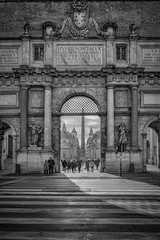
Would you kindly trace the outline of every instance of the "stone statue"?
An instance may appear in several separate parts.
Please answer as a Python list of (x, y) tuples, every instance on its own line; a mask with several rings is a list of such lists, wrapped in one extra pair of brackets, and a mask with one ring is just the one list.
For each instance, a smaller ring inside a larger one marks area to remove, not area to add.
[(121, 122), (118, 127), (119, 137), (119, 142), (118, 143), (119, 147), (122, 146), (123, 146), (123, 150), (124, 150), (124, 146), (126, 145), (128, 140), (127, 137), (128, 132), (129, 132), (127, 128), (126, 127), (125, 123), (123, 122)]
[(32, 145), (37, 146), (39, 141), (39, 136), (42, 131), (42, 129), (40, 125), (39, 124), (35, 124), (33, 121), (30, 125), (30, 130), (29, 134), (31, 135), (31, 141)]

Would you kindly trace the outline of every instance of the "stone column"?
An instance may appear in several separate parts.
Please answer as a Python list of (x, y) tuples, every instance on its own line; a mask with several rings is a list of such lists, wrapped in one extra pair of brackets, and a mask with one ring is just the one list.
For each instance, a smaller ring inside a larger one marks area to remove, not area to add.
[(147, 143), (146, 145), (147, 141), (147, 133), (143, 133), (141, 134), (142, 136), (142, 171), (145, 172), (146, 172), (146, 168), (147, 158)]
[(45, 91), (44, 108), (44, 149), (52, 150), (51, 149), (51, 140), (52, 132), (51, 134), (52, 128), (52, 119), (51, 102), (51, 95), (52, 91), (51, 90), (51, 86), (47, 86), (45, 87)]
[(17, 161), (17, 151), (16, 153), (17, 149), (17, 136), (15, 135), (11, 136), (13, 137), (13, 171), (14, 173), (16, 169), (15, 165), (16, 167)]
[(108, 85), (107, 88), (107, 149), (109, 150), (113, 150), (114, 148), (114, 90), (113, 85)]
[(20, 110), (21, 108), (20, 113), (20, 149), (22, 150), (26, 150), (28, 146), (28, 87), (26, 86), (22, 86), (21, 89), (21, 105)]
[(131, 92), (132, 90), (132, 98), (131, 105), (132, 103), (131, 112), (131, 149), (133, 150), (137, 150), (138, 148), (138, 90), (137, 86), (135, 87), (136, 86), (132, 87)]

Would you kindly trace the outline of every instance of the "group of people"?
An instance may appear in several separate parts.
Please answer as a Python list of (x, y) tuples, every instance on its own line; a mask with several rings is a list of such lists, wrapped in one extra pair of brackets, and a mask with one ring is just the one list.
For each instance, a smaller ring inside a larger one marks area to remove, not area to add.
[(66, 161), (68, 160), (63, 159), (61, 160), (62, 166), (64, 172), (68, 171), (69, 172), (76, 172), (78, 169), (79, 174), (81, 172), (82, 162), (83, 161), (79, 159), (75, 159), (75, 158), (71, 160)]
[(44, 174), (47, 175), (53, 175), (53, 172), (55, 164), (54, 160), (50, 157), (49, 160), (45, 160), (44, 165)]
[(97, 171), (98, 170), (100, 162), (100, 159), (87, 159), (85, 163), (85, 167), (88, 173), (89, 172), (91, 171), (92, 173), (94, 171), (94, 167), (96, 167)]
[[(61, 160), (62, 166), (64, 172), (72, 172), (72, 173), (76, 172), (80, 173), (82, 168), (83, 163), (81, 159), (77, 159), (73, 158), (72, 160), (67, 160), (63, 159)], [(87, 172), (93, 172), (95, 167), (96, 167), (97, 171), (98, 170), (100, 162), (100, 159), (87, 159), (84, 164), (85, 164), (85, 168), (83, 168), (87, 170)]]

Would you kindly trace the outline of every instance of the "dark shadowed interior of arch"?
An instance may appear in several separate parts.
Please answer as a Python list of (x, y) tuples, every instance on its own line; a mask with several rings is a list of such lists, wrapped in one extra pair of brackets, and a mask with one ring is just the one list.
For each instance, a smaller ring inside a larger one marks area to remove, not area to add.
[[(100, 145), (101, 140), (100, 131), (100, 123), (99, 110), (97, 105), (91, 98), (84, 96), (74, 96), (66, 101), (63, 105), (61, 109), (61, 170), (63, 170), (62, 162), (65, 160), (68, 162), (71, 161), (75, 161), (81, 160), (82, 164), (81, 172), (86, 172), (87, 170), (85, 169), (86, 161), (96, 160), (100, 159), (101, 149)], [(100, 165), (98, 169), (96, 169), (96, 165), (94, 165), (94, 171), (99, 171), (100, 169)], [(78, 168), (74, 169), (74, 173), (78, 173)], [(64, 171), (68, 171), (67, 166)]]
[(159, 120), (152, 122), (147, 129), (147, 157), (146, 161), (148, 165), (149, 164), (157, 166), (159, 165), (159, 146), (160, 130), (160, 118)]
[(0, 121), (0, 170), (3, 169), (8, 169), (12, 168), (12, 163), (13, 147), (13, 140), (10, 131), (10, 127), (7, 123)]

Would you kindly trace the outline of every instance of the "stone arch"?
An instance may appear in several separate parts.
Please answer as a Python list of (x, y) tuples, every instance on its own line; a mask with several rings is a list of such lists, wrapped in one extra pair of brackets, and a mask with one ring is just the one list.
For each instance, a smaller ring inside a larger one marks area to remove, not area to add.
[(59, 111), (60, 113), (63, 106), (68, 100), (77, 96), (83, 97), (83, 96), (92, 100), (96, 105), (98, 109), (98, 111), (97, 115), (100, 111), (100, 106), (98, 101), (96, 100), (98, 99), (96, 99), (92, 96), (87, 93), (83, 93), (77, 92), (78, 93), (74, 93), (70, 94), (64, 98), (59, 107)]
[(8, 125), (12, 131), (12, 134), (15, 138), (17, 136), (17, 132), (14, 125), (9, 121), (5, 119), (1, 119), (0, 121), (4, 123), (8, 124)]
[[(55, 101), (53, 107), (54, 111), (60, 114), (61, 108), (66, 101), (72, 97), (77, 96), (85, 96), (93, 100), (97, 106), (99, 110), (99, 112), (104, 112), (106, 109), (106, 105), (105, 107), (106, 101), (105, 103), (106, 93), (101, 90), (103, 89), (89, 89), (85, 88), (81, 87), (83, 88), (76, 88), (65, 90), (67, 89), (65, 89), (60, 90), (59, 88), (55, 94)], [(105, 89), (104, 90), (105, 92)]]
[(159, 120), (159, 117), (153, 117), (149, 119), (145, 124), (142, 131), (142, 134), (146, 134), (147, 133), (147, 129), (151, 123)]
[(17, 148), (17, 132), (15, 127), (11, 122), (4, 118), (3, 117), (0, 121), (3, 123), (7, 124), (9, 127), (11, 131), (13, 139), (13, 148), (12, 163), (12, 167), (11, 171), (14, 172), (15, 172), (16, 165), (17, 161), (17, 156), (16, 152)]
[[(153, 117), (148, 120), (144, 125), (142, 132), (142, 161), (143, 171), (145, 172), (147, 171), (146, 167), (147, 161), (147, 128), (153, 123), (157, 121), (160, 121), (160, 120), (159, 116), (155, 116), (157, 117)], [(157, 161), (157, 167), (160, 168), (160, 155)], [(160, 144), (160, 135), (159, 137), (159, 146)], [(159, 136), (160, 133), (157, 132)], [(159, 148), (160, 150), (160, 145)]]

